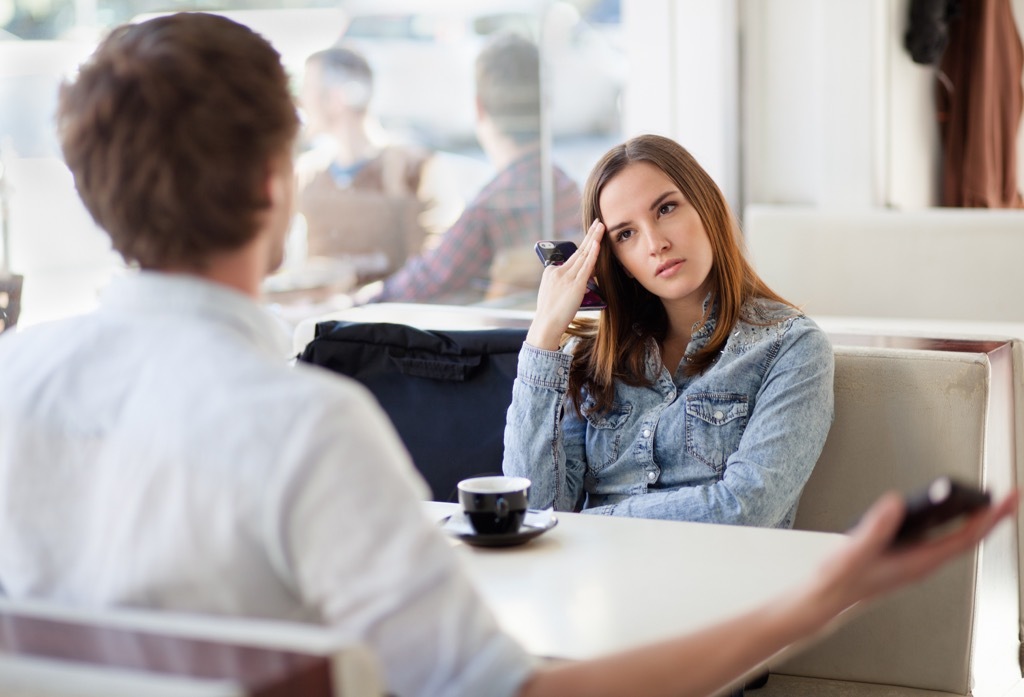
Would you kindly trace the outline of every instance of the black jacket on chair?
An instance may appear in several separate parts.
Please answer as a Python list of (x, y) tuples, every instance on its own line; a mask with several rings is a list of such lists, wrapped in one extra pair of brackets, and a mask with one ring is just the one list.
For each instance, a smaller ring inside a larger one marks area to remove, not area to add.
[(390, 417), (413, 460), (431, 488), (435, 500), (457, 501), (456, 484), (465, 477), (501, 474), (505, 420), (516, 375), (518, 354), (526, 335), (526, 329), (487, 329), (443, 332), (421, 330), (403, 325), (381, 323), (323, 322), (316, 326), (315, 336), (298, 358), (302, 361), (351, 377), (370, 389)]

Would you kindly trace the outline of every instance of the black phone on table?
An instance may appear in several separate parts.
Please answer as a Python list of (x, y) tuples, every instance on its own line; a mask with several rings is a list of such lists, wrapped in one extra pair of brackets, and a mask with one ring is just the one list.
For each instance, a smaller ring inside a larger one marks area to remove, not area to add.
[[(545, 267), (551, 265), (559, 265), (565, 262), (577, 249), (576, 244), (570, 241), (555, 241), (543, 240), (535, 243), (535, 251)], [(598, 310), (606, 308), (606, 302), (600, 292), (595, 279), (591, 278), (587, 284), (587, 289), (580, 305), (580, 310)]]
[(988, 493), (949, 477), (939, 477), (932, 482), (924, 489), (907, 496), (905, 501), (906, 509), (904, 518), (891, 544), (894, 547), (908, 545), (926, 538), (930, 532), (956, 519), (991, 505), (991, 499)]

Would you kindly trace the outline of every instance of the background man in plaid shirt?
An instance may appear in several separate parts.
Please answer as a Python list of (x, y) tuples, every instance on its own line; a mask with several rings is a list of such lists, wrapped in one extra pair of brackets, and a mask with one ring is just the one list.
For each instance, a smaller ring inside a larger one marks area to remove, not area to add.
[[(528, 40), (513, 35), (502, 35), (490, 42), (476, 59), (477, 135), (483, 150), (498, 171), (443, 237), (437, 247), (407, 261), (404, 266), (385, 280), (381, 291), (369, 301), (474, 302), (518, 292), (534, 295), (543, 269), (533, 252), (533, 244), (544, 236), (542, 225), (541, 188), (542, 175), (539, 147), (540, 96), (538, 48)], [(559, 167), (553, 167), (554, 215), (553, 238), (580, 240), (579, 187)]]

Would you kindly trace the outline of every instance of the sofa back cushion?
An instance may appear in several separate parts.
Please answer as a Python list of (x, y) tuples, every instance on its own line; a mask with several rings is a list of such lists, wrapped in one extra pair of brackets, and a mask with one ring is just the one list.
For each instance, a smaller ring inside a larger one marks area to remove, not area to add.
[[(985, 442), (990, 368), (985, 354), (836, 346), (835, 391), (835, 419), (821, 456), (801, 498), (795, 526), (800, 529), (843, 532), (854, 524), (858, 516), (884, 491), (894, 489), (905, 492), (918, 489), (936, 477), (946, 474), (977, 486), (985, 485)], [(881, 602), (822, 642), (777, 669), (780, 673), (913, 687), (962, 695), (969, 695), (976, 609), (977, 552), (959, 559), (926, 583)]]
[(898, 211), (882, 209), (834, 210), (795, 206), (751, 205), (744, 212), (744, 230), (751, 257), (761, 277), (782, 296), (804, 308), (811, 315), (1017, 322), (1024, 322), (1024, 274), (1020, 273), (1020, 261), (1024, 256), (1024, 210), (937, 209)]

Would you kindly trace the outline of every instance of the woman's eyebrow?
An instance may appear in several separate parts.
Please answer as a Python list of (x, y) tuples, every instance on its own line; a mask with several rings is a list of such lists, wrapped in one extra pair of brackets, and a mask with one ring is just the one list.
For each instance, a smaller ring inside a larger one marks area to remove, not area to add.
[(617, 224), (609, 228), (606, 228), (606, 234), (610, 234), (622, 228), (629, 226), (629, 221), (625, 221)]
[(667, 191), (659, 196), (651, 205), (649, 209), (651, 212), (657, 209), (665, 199), (671, 196), (677, 192), (674, 191)]
[[(661, 205), (667, 199), (677, 192), (673, 190), (671, 191), (667, 191), (654, 200), (654, 201), (647, 210), (652, 211), (657, 210), (657, 207)], [(610, 227), (605, 227), (605, 232), (613, 232), (619, 228), (628, 226), (630, 223), (628, 220), (625, 222), (615, 224)]]
[[(649, 208), (650, 212), (656, 210), (662, 203), (665, 199), (677, 193), (676, 191), (672, 190), (665, 192), (656, 198)], [(606, 228), (606, 233), (612, 233), (631, 224), (628, 220)]]

